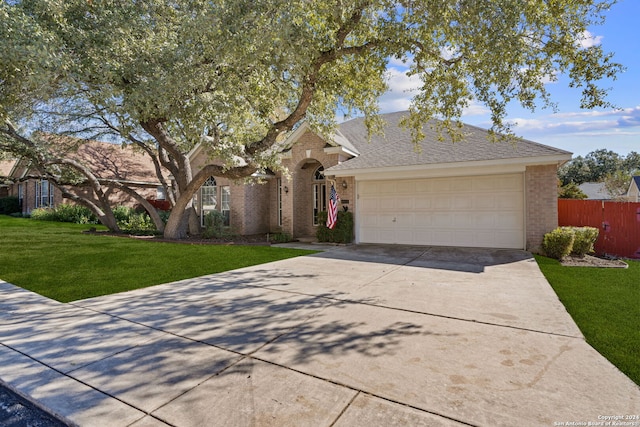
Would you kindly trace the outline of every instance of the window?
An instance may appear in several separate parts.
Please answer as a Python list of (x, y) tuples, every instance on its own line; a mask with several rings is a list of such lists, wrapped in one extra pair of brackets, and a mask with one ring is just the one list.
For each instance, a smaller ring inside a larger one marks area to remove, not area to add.
[(158, 186), (156, 190), (156, 199), (159, 200), (166, 200), (166, 194), (165, 187), (163, 186)]
[(278, 214), (277, 220), (277, 224), (278, 226), (282, 226), (282, 190), (283, 190), (282, 183), (282, 179), (278, 177), (277, 182), (277, 216)]
[(24, 184), (20, 183), (18, 185), (18, 194), (19, 206), (21, 207), (23, 206), (24, 194)]
[(205, 223), (204, 222), (205, 217), (208, 212), (216, 210), (217, 202), (217, 190), (216, 181), (214, 177), (209, 177), (205, 182), (200, 189), (200, 212), (201, 224), (204, 228)]
[(326, 211), (327, 204), (326, 193), (326, 185), (324, 181), (324, 170), (323, 166), (319, 166), (314, 173), (314, 180), (315, 182), (312, 187), (313, 213), (313, 225), (316, 226), (319, 224), (318, 216), (319, 212)]
[(230, 226), (230, 186), (221, 186), (221, 212), (224, 217), (224, 226)]
[(53, 185), (47, 180), (36, 181), (35, 202), (35, 208), (44, 207), (53, 207), (54, 189)]

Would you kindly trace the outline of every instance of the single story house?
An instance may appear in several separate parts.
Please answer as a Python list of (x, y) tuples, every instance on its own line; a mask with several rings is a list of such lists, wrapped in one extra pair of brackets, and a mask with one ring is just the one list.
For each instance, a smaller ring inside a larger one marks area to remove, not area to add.
[[(130, 146), (124, 146), (98, 141), (84, 141), (70, 157), (87, 167), (99, 178), (107, 180), (114, 180), (137, 188), (144, 197), (153, 199), (164, 198), (164, 190), (155, 174), (155, 168), (149, 156), (135, 150)], [(0, 160), (0, 197), (13, 196), (18, 198), (23, 214), (29, 214), (33, 209), (45, 207), (54, 207), (64, 202), (62, 191), (46, 179), (40, 178), (40, 174), (32, 165), (28, 159)], [(128, 195), (116, 189), (109, 189), (105, 191), (114, 205), (134, 206), (136, 202)], [(77, 194), (91, 194), (88, 189), (69, 187)], [(65, 137), (65, 139), (75, 143), (79, 140)]]
[(633, 176), (626, 194), (626, 197), (629, 202), (640, 202), (640, 176)]
[[(228, 223), (236, 233), (244, 235), (271, 232), (285, 232), (295, 238), (314, 236), (319, 225), (318, 212), (327, 210), (330, 185), (335, 184), (342, 208), (354, 213), (355, 243), (372, 243), (507, 248), (539, 250), (544, 234), (557, 227), (557, 167), (571, 159), (570, 152), (525, 140), (495, 143), (488, 140), (486, 130), (466, 125), (461, 129), (466, 135), (464, 142), (440, 141), (437, 133), (427, 124), (424, 128), (425, 138), (416, 145), (412, 143), (409, 131), (399, 125), (406, 111), (381, 115), (385, 123), (384, 134), (369, 137), (363, 119), (358, 118), (342, 123), (331, 137), (318, 136), (304, 123), (295, 130), (284, 143), (280, 159), (289, 172), (264, 174), (264, 184), (237, 183), (221, 177), (210, 177), (196, 197), (196, 209), (201, 218), (211, 209), (223, 212)], [(192, 167), (195, 172), (211, 159), (200, 145), (191, 152)]]

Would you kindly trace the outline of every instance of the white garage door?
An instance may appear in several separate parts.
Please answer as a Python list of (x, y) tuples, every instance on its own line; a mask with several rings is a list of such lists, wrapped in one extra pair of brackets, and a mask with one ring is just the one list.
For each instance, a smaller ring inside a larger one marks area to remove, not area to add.
[(523, 174), (498, 175), (408, 180), (362, 181), (358, 182), (358, 213), (359, 241), (363, 243), (384, 243), (451, 246), (509, 248), (524, 248), (524, 209)]

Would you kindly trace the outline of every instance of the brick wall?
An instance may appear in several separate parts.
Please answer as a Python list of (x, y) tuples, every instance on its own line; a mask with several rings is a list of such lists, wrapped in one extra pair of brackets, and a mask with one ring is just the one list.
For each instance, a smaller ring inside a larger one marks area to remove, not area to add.
[(283, 219), (292, 217), (292, 223), (282, 227), (285, 231), (290, 228), (293, 237), (315, 236), (317, 227), (313, 225), (313, 184), (319, 182), (314, 180), (314, 173), (319, 166), (323, 166), (325, 170), (330, 167), (336, 165), (338, 161), (338, 155), (325, 153), (326, 142), (318, 136), (310, 132), (306, 132), (294, 145), (291, 150), (291, 158), (282, 163), (288, 168), (290, 175), (290, 181), (283, 177), (283, 186), (287, 185), (289, 189), (289, 194), (283, 194)]
[[(242, 234), (247, 235), (263, 233), (267, 233), (269, 230), (270, 208), (269, 204), (270, 194), (270, 187), (267, 183), (259, 184), (252, 184), (244, 185), (244, 217), (243, 221)], [(242, 216), (240, 211), (235, 211), (236, 216)], [(232, 214), (235, 212), (232, 209)]]
[(557, 165), (544, 165), (542, 166), (528, 166), (525, 173), (526, 211), (526, 249), (535, 252), (539, 252), (541, 247), (542, 241), (544, 235), (558, 226), (557, 180)]

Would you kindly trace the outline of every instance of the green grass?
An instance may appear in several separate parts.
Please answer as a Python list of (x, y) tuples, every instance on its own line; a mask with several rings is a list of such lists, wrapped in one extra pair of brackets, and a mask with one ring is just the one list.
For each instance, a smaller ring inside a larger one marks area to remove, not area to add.
[(587, 342), (640, 386), (640, 261), (628, 261), (629, 269), (580, 267), (564, 267), (558, 261), (540, 256), (535, 257), (543, 273), (570, 314), (586, 338)]
[(97, 296), (121, 292), (179, 280), (314, 253), (309, 251), (262, 246), (221, 245), (197, 245), (155, 242), (81, 233), (90, 226), (64, 223), (44, 222), (0, 215), (0, 279), (61, 302), (67, 302)]

